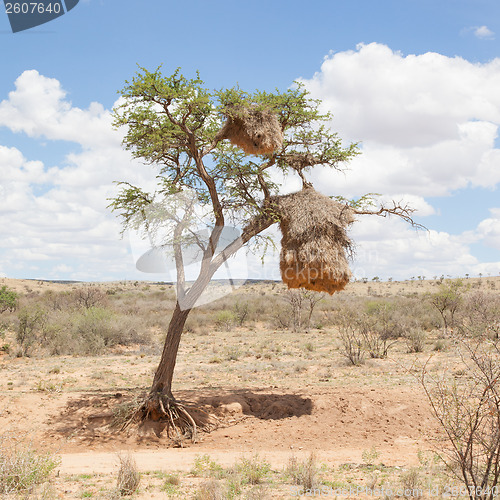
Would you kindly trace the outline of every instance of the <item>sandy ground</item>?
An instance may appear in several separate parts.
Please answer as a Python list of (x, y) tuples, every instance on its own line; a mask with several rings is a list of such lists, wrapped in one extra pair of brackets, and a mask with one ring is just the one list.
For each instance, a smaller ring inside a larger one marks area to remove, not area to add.
[(220, 428), (208, 434), (201, 434), (197, 444), (186, 443), (185, 448), (174, 448), (166, 436), (160, 437), (132, 428), (125, 432), (110, 431), (107, 426), (111, 419), (112, 408), (130, 396), (122, 393), (92, 392), (65, 394), (50, 394), (28, 393), (20, 395), (0, 394), (0, 428), (17, 436), (23, 436), (41, 448), (61, 455), (61, 472), (69, 474), (100, 473), (117, 469), (117, 452), (132, 451), (141, 470), (189, 470), (196, 455), (208, 454), (223, 465), (234, 463), (236, 457), (247, 453), (263, 455), (273, 466), (282, 466), (293, 453), (299, 456), (315, 452), (322, 462), (334, 465), (341, 463), (360, 463), (365, 450), (376, 447), (385, 465), (409, 465), (418, 463), (418, 451), (428, 449), (437, 430), (424, 395), (413, 388), (345, 388), (319, 389), (305, 388), (288, 392), (271, 388), (226, 391), (222, 394), (204, 392), (203, 396), (196, 397), (192, 392), (179, 394), (179, 398), (194, 401), (220, 418)]

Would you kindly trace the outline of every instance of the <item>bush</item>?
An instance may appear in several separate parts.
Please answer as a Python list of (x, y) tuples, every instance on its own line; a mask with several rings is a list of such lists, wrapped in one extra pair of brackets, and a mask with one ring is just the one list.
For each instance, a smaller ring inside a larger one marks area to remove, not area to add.
[(301, 462), (296, 459), (296, 457), (291, 457), (285, 470), (285, 473), (290, 479), (293, 484), (302, 486), (304, 490), (311, 490), (319, 486), (319, 468), (317, 467), (314, 453), (311, 453), (308, 459)]
[(117, 489), (122, 496), (129, 496), (135, 493), (139, 487), (141, 476), (139, 472), (135, 461), (132, 456), (128, 455), (124, 456), (119, 455), (120, 466), (117, 481)]
[(215, 322), (217, 327), (221, 330), (230, 331), (232, 327), (236, 321), (236, 316), (234, 312), (229, 310), (223, 310), (217, 313)]
[(21, 493), (31, 493), (36, 486), (43, 483), (49, 479), (51, 473), (60, 463), (59, 459), (50, 454), (39, 454), (30, 448), (19, 449), (17, 445), (6, 436), (0, 437), (0, 494)]
[(243, 482), (254, 485), (261, 484), (270, 473), (271, 469), (268, 462), (259, 458), (257, 454), (250, 459), (242, 458), (235, 466), (235, 471), (242, 476)]
[(407, 347), (407, 353), (419, 353), (424, 351), (426, 336), (425, 332), (420, 329), (412, 329), (405, 334), (405, 339)]
[(7, 311), (13, 311), (17, 308), (18, 298), (18, 294), (15, 292), (9, 289), (5, 285), (0, 288), (0, 313)]
[(465, 367), (461, 374), (447, 373), (440, 377), (431, 376), (424, 366), (421, 378), (421, 382), (431, 405), (431, 410), (441, 427), (448, 442), (442, 445), (440, 457), (452, 475), (461, 480), (471, 499), (494, 498), (487, 493), (497, 491), (500, 484), (500, 395), (498, 391), (498, 380), (500, 380), (500, 352), (498, 344), (474, 339), (464, 339), (458, 339), (459, 350)]
[(47, 313), (37, 305), (33, 307), (25, 307), (18, 313), (18, 327), (16, 335), (16, 340), (20, 347), (19, 355), (26, 356), (37, 341), (39, 337), (40, 333), (44, 326), (47, 318)]

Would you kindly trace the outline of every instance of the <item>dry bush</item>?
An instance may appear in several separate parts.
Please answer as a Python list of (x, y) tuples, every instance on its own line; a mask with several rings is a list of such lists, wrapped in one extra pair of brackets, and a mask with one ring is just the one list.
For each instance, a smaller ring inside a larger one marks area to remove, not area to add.
[(418, 468), (411, 468), (400, 475), (401, 488), (404, 493), (404, 497), (410, 497), (417, 498), (423, 496), (423, 489), (422, 480)]
[(411, 329), (405, 333), (404, 337), (407, 347), (407, 353), (418, 353), (423, 352), (425, 348), (426, 334), (422, 329), (414, 328), (416, 329)]
[(500, 297), (480, 291), (475, 291), (466, 295), (464, 299), (462, 309), (460, 312), (460, 320), (463, 328), (466, 328), (469, 335), (480, 335), (485, 332), (489, 338), (496, 340), (500, 339)]
[(122, 496), (129, 496), (135, 493), (139, 487), (141, 476), (139, 472), (135, 461), (131, 455), (123, 456), (119, 455), (120, 467), (118, 472), (117, 485), (117, 489)]
[(23, 447), (14, 439), (6, 434), (0, 437), (0, 494), (9, 494), (13, 493), (24, 494), (30, 494), (39, 485), (47, 481), (54, 470), (59, 464), (60, 460), (56, 457), (50, 454), (39, 454), (30, 447)]
[(16, 340), (20, 348), (18, 354), (19, 356), (27, 356), (36, 343), (37, 344), (41, 334), (41, 332), (45, 325), (47, 320), (47, 313), (37, 303), (32, 307), (23, 307), (18, 314), (18, 322), (16, 336)]
[(309, 457), (304, 461), (300, 461), (294, 456), (290, 457), (289, 461), (285, 470), (285, 475), (290, 478), (292, 484), (299, 485), (305, 490), (311, 490), (319, 487), (320, 483), (319, 473), (319, 469), (316, 463), (316, 459), (314, 453), (311, 453)]
[(486, 333), (479, 339), (471, 339), (461, 338), (458, 344), (460, 355), (465, 367), (460, 376), (447, 372), (439, 377), (432, 377), (424, 366), (421, 382), (430, 402), (432, 410), (446, 437), (445, 442), (441, 443), (441, 458), (445, 464), (450, 475), (463, 483), (470, 498), (484, 500), (493, 498), (498, 490), (500, 475), (500, 351), (496, 343), (484, 340)]
[(72, 297), (77, 306), (87, 309), (97, 307), (101, 307), (106, 305), (107, 301), (107, 294), (99, 286), (93, 285), (85, 285), (78, 288), (72, 292)]
[(219, 482), (212, 478), (211, 480), (203, 482), (194, 493), (193, 500), (225, 500), (228, 498), (222, 486)]
[(352, 366), (359, 366), (363, 364), (365, 360), (365, 345), (362, 331), (356, 323), (350, 321), (347, 317), (343, 324), (339, 328), (339, 334), (342, 348), (341, 353), (348, 361)]

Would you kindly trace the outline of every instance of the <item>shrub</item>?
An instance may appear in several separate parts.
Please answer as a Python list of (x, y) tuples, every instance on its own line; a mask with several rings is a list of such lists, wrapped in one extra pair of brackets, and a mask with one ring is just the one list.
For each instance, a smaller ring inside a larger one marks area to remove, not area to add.
[(412, 468), (402, 474), (400, 478), (401, 484), (401, 488), (403, 491), (405, 497), (420, 497), (423, 495), (422, 484), (419, 471), (417, 468)]
[(228, 310), (223, 310), (217, 313), (215, 322), (217, 327), (221, 330), (230, 331), (236, 320), (235, 312)]
[(468, 339), (460, 339), (458, 345), (465, 368), (460, 374), (449, 372), (440, 377), (432, 377), (424, 367), (421, 378), (421, 382), (429, 400), (432, 412), (440, 425), (448, 442), (442, 445), (440, 456), (452, 476), (461, 480), (471, 499), (494, 498), (488, 493), (497, 491), (500, 484), (500, 395), (498, 391), (498, 381), (500, 377), (500, 350), (497, 344)]
[(59, 459), (50, 454), (39, 454), (29, 447), (21, 449), (11, 440), (3, 435), (0, 439), (0, 494), (21, 493), (30, 493), (36, 486), (45, 482), (49, 479), (51, 473), (59, 464)]
[(5, 285), (0, 288), (0, 313), (7, 311), (13, 311), (17, 308), (18, 300), (18, 294), (12, 290), (8, 289)]
[(341, 315), (339, 330), (340, 330), (340, 338), (342, 346), (341, 354), (346, 357), (349, 363), (355, 366), (359, 366), (364, 363), (365, 349), (362, 331), (358, 327), (357, 321), (350, 311), (347, 311)]
[(302, 486), (304, 490), (311, 490), (319, 486), (319, 468), (317, 467), (314, 453), (311, 453), (309, 457), (304, 461), (300, 461), (295, 457), (291, 457), (285, 470), (285, 475), (288, 476), (293, 484)]
[(131, 455), (123, 456), (119, 455), (120, 466), (117, 481), (117, 489), (122, 496), (129, 496), (135, 493), (139, 486), (141, 477), (135, 461)]
[(405, 340), (407, 347), (407, 353), (419, 353), (424, 351), (426, 336), (424, 331), (420, 329), (412, 329), (405, 334)]
[(203, 483), (202, 483), (196, 491), (193, 497), (194, 500), (226, 500), (227, 496), (224, 492), (222, 487), (217, 480), (212, 479)]
[(205, 454), (195, 458), (194, 465), (191, 471), (191, 475), (199, 477), (217, 477), (219, 478), (223, 476), (223, 469), (221, 465), (211, 459), (209, 455)]
[(32, 307), (26, 307), (22, 308), (18, 315), (18, 327), (16, 335), (16, 340), (20, 346), (20, 350), (19, 352), (21, 356), (26, 356), (32, 347), (37, 341), (41, 330), (46, 322), (47, 314), (41, 307), (37, 305)]
[(238, 326), (242, 327), (244, 323), (248, 316), (249, 311), (249, 307), (248, 303), (244, 303), (242, 304), (238, 302), (234, 305), (234, 308), (233, 308), (235, 320)]
[(271, 471), (270, 464), (266, 461), (259, 458), (257, 454), (250, 459), (242, 458), (235, 466), (235, 471), (242, 476), (243, 482), (254, 485), (261, 484)]

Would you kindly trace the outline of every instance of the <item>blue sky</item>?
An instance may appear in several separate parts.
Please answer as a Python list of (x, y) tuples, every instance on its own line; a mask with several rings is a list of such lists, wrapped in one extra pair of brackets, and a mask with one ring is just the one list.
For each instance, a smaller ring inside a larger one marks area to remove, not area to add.
[[(357, 276), (406, 278), (411, 276), (500, 274), (500, 155), (498, 133), (500, 122), (500, 4), (493, 0), (415, 0), (287, 1), (194, 1), (185, 3), (162, 0), (81, 0), (73, 10), (50, 23), (13, 35), (6, 15), (0, 12), (1, 71), (0, 80), (0, 215), (4, 236), (0, 240), (0, 275), (11, 277), (95, 280), (152, 278), (135, 270), (128, 240), (120, 240), (118, 223), (106, 209), (106, 197), (114, 193), (112, 181), (124, 179), (148, 185), (154, 178), (153, 172), (134, 163), (120, 147), (120, 135), (110, 129), (109, 111), (117, 100), (117, 91), (133, 76), (138, 64), (151, 70), (162, 64), (166, 74), (179, 66), (190, 76), (197, 70), (210, 88), (239, 85), (244, 89), (286, 89), (298, 78), (333, 112), (332, 128), (347, 140), (362, 142), (363, 154), (351, 164), (351, 173), (336, 177), (320, 169), (311, 175), (324, 193), (358, 196), (369, 190), (409, 202), (418, 209), (417, 219), (431, 231), (418, 234), (397, 220), (361, 220), (352, 230), (358, 244), (358, 256), (352, 267)], [(250, 275), (278, 278), (276, 256), (270, 256), (264, 270), (251, 262)], [(286, 179), (284, 190), (299, 187)], [(235, 259), (236, 275), (243, 258)]]

